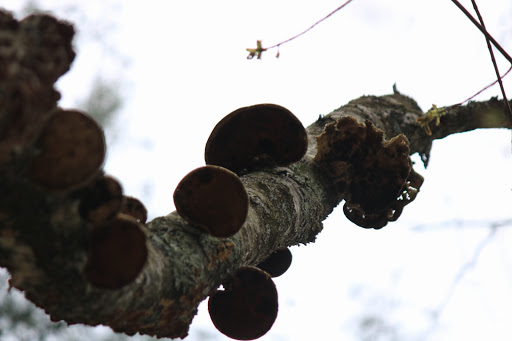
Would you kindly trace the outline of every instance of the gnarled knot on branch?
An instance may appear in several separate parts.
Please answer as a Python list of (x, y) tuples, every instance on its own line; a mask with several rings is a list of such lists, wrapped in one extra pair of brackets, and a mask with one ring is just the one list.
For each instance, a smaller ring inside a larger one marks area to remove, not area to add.
[(389, 140), (384, 139), (384, 132), (376, 127), (370, 120), (360, 124), (354, 117), (344, 117), (335, 122), (328, 124), (321, 135), (317, 137), (317, 153), (314, 160), (323, 167), (334, 180), (336, 191), (340, 198), (346, 201), (343, 210), (348, 219), (361, 227), (379, 229), (385, 226), (388, 222), (397, 220), (402, 211), (403, 207), (414, 200), (423, 182), (423, 177), (414, 171), (412, 167), (412, 162), (409, 156), (409, 141), (405, 135), (400, 134)]

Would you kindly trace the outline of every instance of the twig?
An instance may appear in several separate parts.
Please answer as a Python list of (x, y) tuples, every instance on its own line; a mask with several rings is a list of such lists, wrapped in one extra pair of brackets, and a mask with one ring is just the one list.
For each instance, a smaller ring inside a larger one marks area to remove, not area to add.
[(459, 284), (463, 279), (468, 272), (474, 268), (477, 264), (481, 254), (486, 246), (492, 241), (498, 229), (510, 224), (510, 220), (504, 220), (506, 221), (497, 222), (489, 224), (489, 231), (486, 237), (480, 241), (474, 250), (472, 257), (466, 262), (462, 266), (454, 278), (449, 289), (447, 293), (439, 305), (430, 313), (435, 323), (437, 322), (440, 315), (444, 310), (446, 306), (451, 299), (456, 289)]
[[(353, 0), (348, 0), (340, 6), (318, 21), (311, 26), (307, 29), (300, 33), (296, 35), (277, 44), (271, 46), (267, 48), (261, 48), (261, 41), (259, 41), (259, 46), (255, 49), (245, 49), (250, 53), (247, 59), (251, 59), (256, 56), (259, 60), (261, 57), (261, 53), (270, 49), (277, 48), (279, 49), (280, 46), (297, 38), (303, 35), (328, 18), (349, 4)], [(277, 57), (280, 55), (278, 51)]]
[[(508, 112), (509, 121), (512, 123), (512, 110), (508, 101), (502, 81), (500, 76), (498, 67), (495, 58), (494, 53), (492, 47), (488, 38), (486, 36), (486, 41), (488, 49), (490, 53), (491, 59), (497, 76), (497, 80), (500, 86), (501, 91), (503, 96), (505, 106)], [(482, 17), (480, 13), (477, 5), (475, 0), (471, 0), (473, 5), (473, 7), (483, 28), (485, 29), (485, 25)]]
[(458, 285), (468, 272), (474, 268), (477, 264), (481, 254), (484, 248), (492, 241), (495, 234), (499, 225), (495, 224), (489, 227), (489, 231), (486, 237), (480, 241), (480, 242), (476, 247), (471, 258), (464, 264), (462, 266), (454, 278), (449, 289), (447, 293), (441, 302), (438, 306), (432, 313), (434, 318), (438, 318), (448, 303), (451, 299)]
[(479, 229), (483, 227), (490, 227), (495, 226), (503, 228), (504, 227), (512, 227), (512, 218), (507, 218), (493, 221), (483, 220), (471, 220), (457, 219), (441, 221), (433, 223), (423, 224), (419, 224), (410, 228), (416, 232), (429, 232), (435, 230), (459, 229), (463, 228), (467, 230), (468, 228)]
[[(454, 105), (454, 106), (458, 106), (462, 105), (467, 102), (468, 102), (486, 90), (494, 85), (499, 81), (497, 80), (495, 80), (495, 81), (486, 86), (470, 97), (463, 101)], [(499, 78), (497, 79), (503, 79), (506, 75), (512, 71), (512, 64), (507, 71)]]
[(315, 23), (307, 29), (304, 31), (286, 40), (267, 48), (267, 50), (273, 48), (278, 47), (283, 44), (293, 40), (303, 35), (328, 18), (343, 8), (353, 0), (348, 0), (343, 4), (330, 13), (326, 16)]
[(483, 26), (479, 24), (473, 16), (456, 0), (452, 0), (452, 1), (472, 22), (485, 36), (488, 40), (489, 39), (492, 43), (508, 61), (512, 64), (512, 58), (500, 45), (487, 31)]

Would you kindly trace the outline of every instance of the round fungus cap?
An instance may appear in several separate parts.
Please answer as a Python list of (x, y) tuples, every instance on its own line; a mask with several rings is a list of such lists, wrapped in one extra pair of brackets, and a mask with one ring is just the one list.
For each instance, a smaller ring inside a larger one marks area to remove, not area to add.
[(176, 209), (182, 218), (192, 224), (196, 225), (212, 235), (218, 237), (228, 237), (233, 235), (240, 230), (246, 219), (248, 213), (249, 199), (244, 187), (239, 177), (234, 173), (224, 168), (216, 166), (204, 166), (194, 170), (185, 176), (178, 185), (173, 196)]
[(132, 282), (140, 272), (146, 262), (148, 252), (146, 242), (146, 236), (143, 231), (142, 226), (131, 217), (120, 214), (117, 218), (103, 225), (93, 228), (90, 233), (89, 240), (89, 250), (87, 258), (87, 262), (84, 269), (84, 274), (89, 283), (100, 288), (109, 289), (118, 289)]
[(120, 212), (123, 202), (123, 193), (121, 184), (117, 180), (110, 176), (101, 176), (86, 187), (83, 192), (80, 193), (79, 213), (83, 219), (93, 224), (99, 224), (112, 219)]
[(285, 273), (291, 265), (292, 259), (292, 253), (288, 248), (284, 247), (278, 249), (271, 253), (269, 257), (256, 266), (260, 269), (268, 273), (273, 277), (278, 277)]
[(105, 141), (102, 129), (91, 117), (81, 112), (72, 110), (70, 111), (58, 110), (48, 120), (37, 143), (40, 153), (33, 158), (29, 164), (28, 175), (36, 183), (46, 188), (54, 190), (64, 190), (76, 187), (84, 183), (93, 177), (102, 166), (106, 152)]
[(271, 328), (277, 316), (278, 310), (278, 297), (276, 287), (269, 274), (255, 267), (241, 267), (234, 275), (230, 282), (225, 285), (225, 290), (217, 292), (210, 296), (208, 304), (208, 308), (211, 319), (216, 328), (222, 333), (231, 338), (239, 340), (251, 340), (259, 338), (268, 332)]
[(134, 197), (128, 196), (124, 196), (123, 204), (120, 212), (129, 215), (135, 218), (139, 222), (143, 224), (146, 223), (147, 217), (148, 215), (147, 210), (143, 203), (138, 199)]
[(249, 171), (273, 165), (285, 166), (302, 159), (307, 149), (307, 134), (301, 122), (287, 109), (281, 106), (273, 104), (259, 104), (237, 109), (222, 119), (214, 128), (207, 142), (205, 150), (205, 158), (206, 164), (222, 166), (229, 169), (238, 174), (245, 171)]

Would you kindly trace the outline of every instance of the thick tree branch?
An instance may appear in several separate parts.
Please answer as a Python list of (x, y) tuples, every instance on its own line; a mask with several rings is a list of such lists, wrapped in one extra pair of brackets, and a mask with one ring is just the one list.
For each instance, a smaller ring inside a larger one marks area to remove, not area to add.
[(481, 128), (504, 128), (511, 129), (512, 125), (509, 121), (503, 106), (503, 101), (499, 100), (495, 97), (485, 102), (470, 102), (464, 106), (453, 106), (446, 108), (447, 113), (440, 118), (441, 122), (439, 126), (432, 126), (433, 139), (441, 139), (452, 134), (469, 131)]
[[(104, 175), (97, 171), (80, 186), (55, 190), (37, 184), (27, 169), (32, 159), (44, 151), (38, 136), (49, 118), (55, 115), (58, 96), (41, 97), (41, 93), (57, 94), (53, 87), (55, 80), (68, 69), (74, 55), (70, 49), (72, 33), (71, 27), (48, 16), (33, 16), (18, 23), (8, 13), (0, 12), (0, 34), (9, 43), (0, 46), (0, 153), (0, 236), (0, 265), (7, 268), (11, 275), (10, 285), (24, 291), (27, 297), (45, 310), (55, 320), (92, 325), (103, 324), (130, 335), (137, 332), (162, 337), (185, 337), (199, 303), (211, 294), (241, 266), (258, 264), (277, 248), (313, 242), (322, 228), (322, 222), (344, 198), (337, 189), (329, 169), (317, 160), (317, 136), (324, 134), (326, 125), (336, 122), (346, 116), (367, 124), (358, 127), (379, 137), (379, 130), (383, 131), (387, 139), (403, 134), (408, 137), (398, 140), (410, 153), (419, 152), (427, 162), (432, 140), (454, 133), (484, 127), (507, 127), (502, 106), (495, 100), (450, 109), (439, 127), (433, 127), (434, 135), (428, 136), (416, 120), (423, 114), (413, 99), (398, 93), (381, 97), (367, 96), (355, 100), (318, 120), (307, 128), (309, 147), (303, 159), (287, 167), (271, 167), (240, 176), (250, 200), (248, 217), (242, 229), (231, 238), (220, 239), (207, 235), (202, 230), (187, 223), (175, 212), (145, 224), (138, 223), (146, 237), (147, 259), (145, 266), (134, 280), (118, 289), (103, 289), (91, 284), (83, 270), (90, 256), (91, 234), (97, 228), (92, 221), (85, 218), (81, 209), (87, 189)], [(37, 53), (43, 64), (31, 63), (31, 53)]]

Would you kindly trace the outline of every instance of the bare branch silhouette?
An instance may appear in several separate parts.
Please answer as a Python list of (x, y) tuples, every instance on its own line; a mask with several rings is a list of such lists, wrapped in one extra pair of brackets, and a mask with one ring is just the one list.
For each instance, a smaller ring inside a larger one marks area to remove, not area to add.
[[(488, 49), (490, 53), (491, 59), (497, 76), (497, 80), (500, 86), (501, 91), (503, 96), (505, 106), (507, 110), (509, 115), (508, 116), (509, 119), (512, 123), (512, 110), (508, 101), (502, 81), (500, 75), (499, 70), (497, 65), (492, 47), (488, 38), (486, 36), (486, 42)], [(485, 29), (485, 25), (475, 0), (472, 0), (473, 7), (483, 28)]]
[(470, 259), (465, 262), (459, 269), (452, 282), (446, 294), (436, 308), (429, 312), (432, 319), (432, 324), (430, 328), (430, 332), (434, 330), (438, 322), (439, 317), (442, 313), (452, 298), (457, 288), (468, 272), (475, 268), (483, 251), (492, 241), (498, 229), (504, 227), (508, 226), (512, 223), (511, 219), (494, 222), (488, 225), (489, 230), (486, 236), (476, 246)]
[(473, 16), (456, 0), (452, 0), (452, 1), (472, 22), (485, 36), (488, 40), (489, 39), (492, 43), (508, 61), (512, 64), (512, 58), (500, 45), (487, 31), (483, 26), (479, 24)]
[[(455, 106), (459, 106), (464, 104), (468, 102), (480, 94), (494, 85), (499, 81), (497, 80), (496, 80), (483, 88), (473, 95), (465, 100), (459, 103), (455, 104)], [(502, 79), (512, 71), (512, 66), (510, 66), (508, 70), (499, 78), (497, 79)]]
[[(257, 48), (253, 49), (247, 48), (246, 50), (249, 52), (248, 59), (252, 59), (253, 57), (257, 57), (257, 59), (261, 59), (262, 52), (275, 48), (279, 48), (280, 46), (297, 38), (303, 35), (308, 32), (316, 26), (349, 4), (353, 0), (348, 0), (340, 6), (318, 21), (308, 28), (302, 32), (292, 37), (281, 42), (271, 46), (267, 48), (263, 48), (261, 45), (261, 41), (258, 41)], [(279, 57), (279, 51), (276, 56)]]

